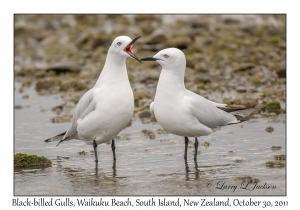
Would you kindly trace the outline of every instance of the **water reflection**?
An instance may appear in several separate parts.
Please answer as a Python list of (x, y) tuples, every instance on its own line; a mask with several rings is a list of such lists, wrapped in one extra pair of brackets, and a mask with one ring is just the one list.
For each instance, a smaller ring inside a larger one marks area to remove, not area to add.
[[(113, 178), (117, 177), (116, 162), (117, 161), (114, 161), (112, 167), (112, 178)], [(99, 162), (95, 163), (95, 174), (97, 178), (98, 176), (98, 171), (99, 171), (98, 167), (98, 163)]]
[(90, 169), (84, 169), (74, 168), (70, 166), (68, 167), (60, 165), (57, 166), (58, 171), (63, 173), (65, 182), (70, 183), (69, 188), (71, 187), (72, 194), (91, 195), (100, 195), (111, 194), (115, 194), (119, 192), (119, 188), (122, 184), (119, 183), (120, 178), (125, 178), (123, 177), (117, 177), (116, 163), (113, 164), (110, 171), (104, 171), (102, 167), (97, 164), (94, 165), (94, 170)]
[[(194, 160), (194, 169), (195, 169), (194, 171), (190, 169), (189, 170), (189, 165), (187, 160), (185, 158), (185, 165), (186, 177), (186, 181), (193, 180), (199, 180), (200, 178), (200, 169), (199, 169), (197, 160)], [(191, 176), (192, 174), (194, 177), (193, 179)]]
[(116, 169), (116, 161), (114, 161), (113, 164), (112, 168), (113, 170), (113, 177), (116, 177), (117, 176)]

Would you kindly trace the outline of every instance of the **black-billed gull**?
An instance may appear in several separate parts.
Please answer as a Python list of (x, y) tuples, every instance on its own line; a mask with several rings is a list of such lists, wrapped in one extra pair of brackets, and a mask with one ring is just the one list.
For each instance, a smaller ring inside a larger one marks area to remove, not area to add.
[(169, 48), (160, 51), (152, 57), (146, 57), (141, 59), (141, 61), (157, 61), (162, 67), (162, 69), (157, 86), (156, 93), (154, 100), (150, 105), (150, 111), (162, 127), (169, 132), (173, 134), (185, 137), (185, 149), (184, 158), (187, 158), (188, 137), (195, 137), (195, 147), (194, 160), (197, 160), (198, 141), (197, 137), (208, 135), (217, 130), (218, 127), (242, 122), (250, 119), (237, 114), (231, 114), (226, 112), (236, 111), (240, 109), (233, 109), (226, 107), (226, 104), (215, 103), (186, 89), (184, 83), (184, 77), (186, 65), (186, 59), (184, 53), (180, 50), (176, 48)]
[(129, 123), (134, 111), (134, 99), (132, 90), (129, 81), (125, 62), (127, 57), (131, 57), (140, 62), (136, 55), (132, 52), (131, 48), (136, 41), (140, 36), (132, 39), (127, 36), (120, 36), (115, 38), (108, 51), (104, 67), (94, 87), (86, 92), (79, 101), (76, 106), (71, 125), (67, 131), (44, 141), (49, 142), (59, 140), (57, 146), (62, 142), (71, 140), (73, 139), (82, 140), (87, 144), (93, 145), (96, 163), (98, 162), (97, 145), (112, 140), (111, 146), (112, 148), (114, 161), (116, 160), (115, 149), (115, 143), (114, 139), (126, 126)]

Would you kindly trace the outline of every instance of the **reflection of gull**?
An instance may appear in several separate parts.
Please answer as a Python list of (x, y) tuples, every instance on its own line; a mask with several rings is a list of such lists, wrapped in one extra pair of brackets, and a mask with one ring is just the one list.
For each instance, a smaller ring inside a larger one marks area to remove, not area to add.
[(197, 161), (194, 161), (194, 164), (195, 172), (193, 172), (189, 169), (189, 165), (188, 164), (187, 159), (185, 159), (185, 163), (186, 177), (186, 181), (187, 181), (191, 180), (190, 175), (191, 174), (195, 174), (195, 176), (194, 180), (199, 180), (200, 176), (199, 177), (200, 170), (198, 169), (198, 165)]
[(94, 87), (85, 93), (77, 104), (73, 117), (72, 123), (67, 131), (44, 141), (47, 142), (59, 140), (58, 145), (62, 142), (74, 139), (82, 140), (87, 144), (93, 144), (96, 162), (98, 162), (97, 151), (97, 145), (112, 140), (112, 148), (114, 159), (115, 161), (115, 143), (113, 138), (128, 124), (132, 116), (134, 108), (134, 102), (133, 93), (128, 78), (125, 60), (130, 56), (140, 62), (138, 58), (132, 53), (131, 48), (139, 36), (131, 40), (128, 36), (120, 36), (115, 39), (109, 49), (108, 52), (105, 64), (99, 78)]
[(170, 48), (159, 51), (155, 56), (142, 58), (141, 61), (156, 61), (163, 67), (160, 75), (155, 97), (154, 102), (151, 103), (150, 110), (152, 114), (163, 128), (169, 132), (177, 135), (185, 137), (185, 152), (184, 156), (186, 159), (187, 155), (188, 137), (195, 137), (195, 148), (194, 159), (196, 160), (197, 156), (198, 142), (197, 137), (208, 135), (215, 131), (220, 126), (238, 123), (248, 120), (249, 118), (235, 114), (235, 115), (227, 113), (228, 112), (239, 110), (240, 109), (231, 109), (226, 107), (226, 104), (221, 104), (210, 101), (201, 96), (194, 93), (186, 89), (184, 83), (184, 76), (186, 64), (185, 55), (179, 49), (173, 48)]
[[(112, 167), (112, 176), (114, 179), (117, 175), (116, 170), (116, 161), (114, 161)], [(98, 178), (98, 164), (96, 164), (95, 167), (95, 177)]]

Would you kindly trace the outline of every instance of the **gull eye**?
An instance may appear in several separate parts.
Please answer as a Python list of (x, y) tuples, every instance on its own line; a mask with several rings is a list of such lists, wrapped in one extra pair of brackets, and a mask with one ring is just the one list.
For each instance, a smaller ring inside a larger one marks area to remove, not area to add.
[(170, 57), (166, 54), (164, 54), (164, 57), (166, 58)]
[(119, 42), (117, 44), (118, 46), (122, 46), (120, 45), (123, 43)]

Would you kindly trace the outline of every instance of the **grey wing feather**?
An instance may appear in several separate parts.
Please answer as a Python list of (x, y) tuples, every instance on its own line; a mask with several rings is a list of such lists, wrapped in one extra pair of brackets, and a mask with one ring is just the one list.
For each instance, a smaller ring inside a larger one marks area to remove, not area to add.
[(76, 106), (73, 116), (72, 124), (71, 125), (68, 130), (64, 136), (61, 141), (62, 141), (68, 138), (69, 137), (77, 134), (77, 120), (79, 119), (83, 119), (86, 115), (95, 110), (95, 104), (93, 101), (93, 89), (91, 89), (85, 93), (79, 101), (77, 105)]
[[(194, 115), (198, 120), (200, 122), (204, 125), (212, 129), (216, 128), (223, 125), (228, 125), (228, 124), (237, 122), (237, 120), (235, 116), (219, 109), (216, 107), (217, 103), (215, 103), (206, 99), (205, 98), (190, 91), (188, 91), (188, 97), (192, 115)], [(220, 104), (222, 107), (226, 105), (224, 104)]]

